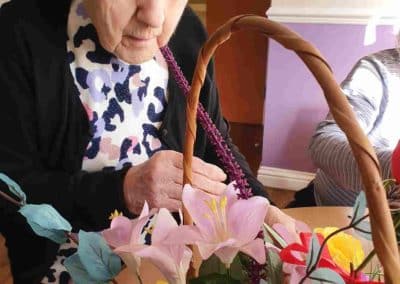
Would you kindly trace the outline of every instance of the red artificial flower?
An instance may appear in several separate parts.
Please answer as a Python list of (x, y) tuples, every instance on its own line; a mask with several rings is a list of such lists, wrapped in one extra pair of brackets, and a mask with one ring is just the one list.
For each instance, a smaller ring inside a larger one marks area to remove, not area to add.
[[(309, 245), (313, 234), (309, 232), (301, 232), (300, 237), (301, 243), (294, 243), (290, 244), (281, 250), (279, 254), (283, 264), (283, 271), (288, 274), (290, 283), (298, 283), (306, 274), (306, 256), (310, 249)], [(327, 246), (325, 246), (322, 252), (321, 257), (317, 265), (318, 268), (328, 268), (338, 273), (342, 277), (346, 284), (381, 284), (384, 282), (374, 281), (370, 281), (366, 275), (362, 273), (358, 273), (357, 275), (351, 275), (336, 265), (328, 251)], [(317, 234), (318, 240), (321, 245), (325, 238), (321, 234)]]
[(392, 167), (392, 175), (396, 180), (399, 184), (400, 182), (400, 141), (397, 146), (394, 150), (392, 156), (392, 161), (391, 159)]

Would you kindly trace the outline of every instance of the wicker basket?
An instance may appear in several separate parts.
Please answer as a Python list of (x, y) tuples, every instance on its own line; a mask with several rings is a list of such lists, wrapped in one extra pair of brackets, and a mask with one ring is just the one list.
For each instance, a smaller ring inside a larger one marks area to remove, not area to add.
[[(191, 90), (188, 98), (186, 112), (187, 120), (184, 153), (184, 184), (191, 183), (192, 172), (191, 167), (196, 130), (196, 116), (200, 91), (204, 81), (207, 66), (217, 47), (229, 39), (232, 33), (241, 30), (250, 30), (258, 32), (277, 41), (286, 48), (295, 52), (302, 60), (317, 80), (323, 91), (331, 112), (335, 120), (347, 137), (360, 170), (365, 189), (370, 216), (373, 243), (380, 261), (384, 269), (385, 277), (385, 283), (400, 283), (400, 265), (398, 249), (393, 225), (380, 172), (379, 162), (373, 149), (367, 138), (358, 124), (352, 109), (337, 83), (327, 62), (316, 48), (297, 34), (286, 27), (263, 17), (251, 15), (242, 15), (233, 18), (217, 30), (209, 39), (200, 51), (195, 72), (193, 77)], [(188, 213), (184, 212), (186, 223), (192, 222)]]

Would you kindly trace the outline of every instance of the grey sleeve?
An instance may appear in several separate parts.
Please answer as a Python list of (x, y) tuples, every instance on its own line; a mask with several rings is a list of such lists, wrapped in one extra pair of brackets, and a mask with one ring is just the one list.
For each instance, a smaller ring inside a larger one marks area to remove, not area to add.
[[(357, 191), (362, 189), (362, 184), (357, 165), (346, 137), (329, 113), (326, 119), (319, 124), (311, 141), (309, 150), (315, 165), (331, 178), (343, 189)], [(359, 123), (367, 136), (370, 134), (381, 114), (382, 110), (381, 105), (385, 95), (385, 87), (379, 70), (379, 66), (365, 57), (359, 61), (342, 84), (342, 90), (351, 105)], [(383, 148), (371, 141), (374, 147), (382, 167), (384, 178), (389, 177), (390, 173), (390, 166), (391, 150)]]

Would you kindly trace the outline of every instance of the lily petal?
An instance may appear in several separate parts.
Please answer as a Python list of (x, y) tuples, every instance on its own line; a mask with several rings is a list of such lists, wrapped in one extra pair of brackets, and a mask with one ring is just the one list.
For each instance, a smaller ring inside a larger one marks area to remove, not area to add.
[(230, 246), (226, 246), (216, 251), (215, 254), (221, 261), (223, 263), (228, 266), (231, 264), (238, 253), (239, 252), (239, 248), (237, 247)]
[(233, 204), (238, 200), (238, 196), (239, 190), (235, 188), (236, 184), (236, 182), (234, 181), (230, 183), (229, 183), (226, 189), (224, 194), (227, 198), (227, 210), (228, 212), (230, 208), (232, 204)]
[(259, 238), (257, 238), (246, 245), (241, 247), (240, 250), (241, 251), (246, 254), (250, 256), (254, 259), (260, 264), (264, 264), (266, 260), (266, 253), (263, 240)]
[(245, 244), (250, 241), (255, 239), (264, 221), (266, 215), (269, 202), (266, 198), (256, 196), (246, 200), (239, 200), (233, 204), (229, 211), (227, 212), (228, 226), (232, 236), (233, 237), (241, 242), (241, 244)]
[(184, 244), (186, 245), (191, 244), (195, 244), (200, 241), (203, 240), (200, 232), (196, 226), (187, 225), (183, 225), (173, 229), (172, 229), (162, 242), (165, 244), (173, 245), (176, 244)]
[(222, 248), (232, 246), (236, 243), (237, 243), (237, 241), (233, 239), (229, 239), (225, 241), (220, 243), (208, 243), (200, 241), (197, 244), (199, 251), (200, 254), (203, 260), (205, 260), (209, 258), (213, 253)]
[(302, 222), (298, 220), (297, 219), (295, 223), (296, 231), (299, 232), (312, 232), (312, 231), (308, 225), (303, 222)]
[(131, 231), (130, 243), (135, 244), (141, 243), (140, 242), (141, 234), (143, 230), (144, 226), (145, 226), (149, 219), (149, 216), (145, 216), (147, 217), (142, 217), (141, 219), (137, 219), (133, 226), (132, 233)]
[(121, 258), (129, 270), (135, 274), (137, 274), (138, 273), (141, 262), (141, 261), (140, 257), (136, 257), (130, 253), (122, 252), (123, 253), (118, 253), (118, 254)]
[(199, 243), (198, 246), (199, 252), (203, 260), (205, 260), (209, 258), (216, 250), (218, 246), (218, 244), (211, 244)]
[(153, 231), (152, 238), (152, 243), (161, 243), (166, 238), (170, 231), (178, 227), (177, 223), (168, 210), (164, 208), (161, 208), (157, 216), (156, 223)]
[(205, 216), (210, 210), (206, 203), (214, 197), (200, 190), (193, 188), (189, 185), (185, 185), (183, 190), (182, 199), (183, 203), (185, 207), (188, 211), (194, 222), (201, 232), (206, 238), (211, 238), (214, 232), (213, 225), (210, 219)]
[(290, 233), (289, 232), (285, 226), (279, 223), (275, 223), (272, 227), (282, 238), (287, 244), (289, 244), (293, 243), (297, 241), (294, 235)]
[(114, 218), (111, 223), (110, 228), (105, 230), (101, 233), (104, 238), (109, 245), (114, 248), (117, 247), (124, 245), (129, 243), (130, 238), (133, 225), (131, 220), (123, 216), (119, 216), (115, 218)]
[(149, 259), (161, 272), (168, 281), (172, 283), (183, 283), (185, 282), (180, 282), (182, 275), (181, 276), (178, 270), (180, 264), (175, 263), (174, 259), (170, 256), (168, 250), (165, 250), (165, 248), (154, 246), (150, 246), (146, 248), (137, 252), (137, 255), (143, 258)]
[(141, 219), (148, 215), (149, 215), (149, 207), (147, 201), (145, 201), (145, 202), (139, 217), (138, 219)]
[(181, 267), (182, 271), (186, 276), (187, 271), (189, 270), (189, 266), (192, 260), (192, 251), (187, 247), (185, 247), (183, 257), (181, 261)]
[(123, 253), (130, 253), (134, 255), (138, 251), (148, 246), (144, 244), (128, 244), (126, 245), (125, 245), (118, 247), (113, 250), (116, 254), (120, 255)]

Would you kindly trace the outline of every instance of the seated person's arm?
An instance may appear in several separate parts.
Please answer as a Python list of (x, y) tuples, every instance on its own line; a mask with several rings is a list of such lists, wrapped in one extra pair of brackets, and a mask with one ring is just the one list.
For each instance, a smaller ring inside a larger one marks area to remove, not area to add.
[[(342, 84), (342, 89), (353, 109), (360, 125), (370, 140), (375, 149), (382, 168), (384, 178), (388, 178), (390, 174), (390, 164), (391, 150), (374, 145), (374, 140), (370, 133), (374, 129), (376, 121), (380, 119), (382, 114), (385, 110), (385, 105), (382, 103), (386, 94), (385, 89), (382, 83), (381, 75), (373, 62), (371, 62), (367, 59), (362, 59), (356, 65), (346, 79)], [(310, 148), (311, 156), (315, 164), (339, 186), (343, 189), (357, 191), (362, 190), (362, 183), (356, 162), (345, 135), (335, 122), (329, 113), (327, 118), (319, 124), (310, 144)]]
[[(24, 49), (21, 37), (15, 30), (7, 31), (8, 27), (3, 22), (1, 30), (3, 37), (8, 39), (0, 45), (0, 94), (1, 98), (0, 111), (1, 130), (0, 149), (0, 171), (8, 175), (17, 182), (26, 193), (28, 203), (47, 203), (52, 205), (66, 218), (71, 221), (78, 221), (84, 228), (94, 230), (109, 225), (108, 215), (115, 209), (121, 210), (124, 208), (122, 188), (125, 171), (87, 173), (83, 171), (71, 172), (63, 168), (60, 161), (51, 161), (51, 153), (46, 154), (45, 146), (39, 143), (40, 137), (48, 132), (37, 129), (40, 94), (35, 92), (32, 65)], [(48, 137), (48, 141), (63, 141), (58, 137)], [(6, 22), (5, 12), (0, 18)], [(49, 164), (50, 160), (53, 165)]]

